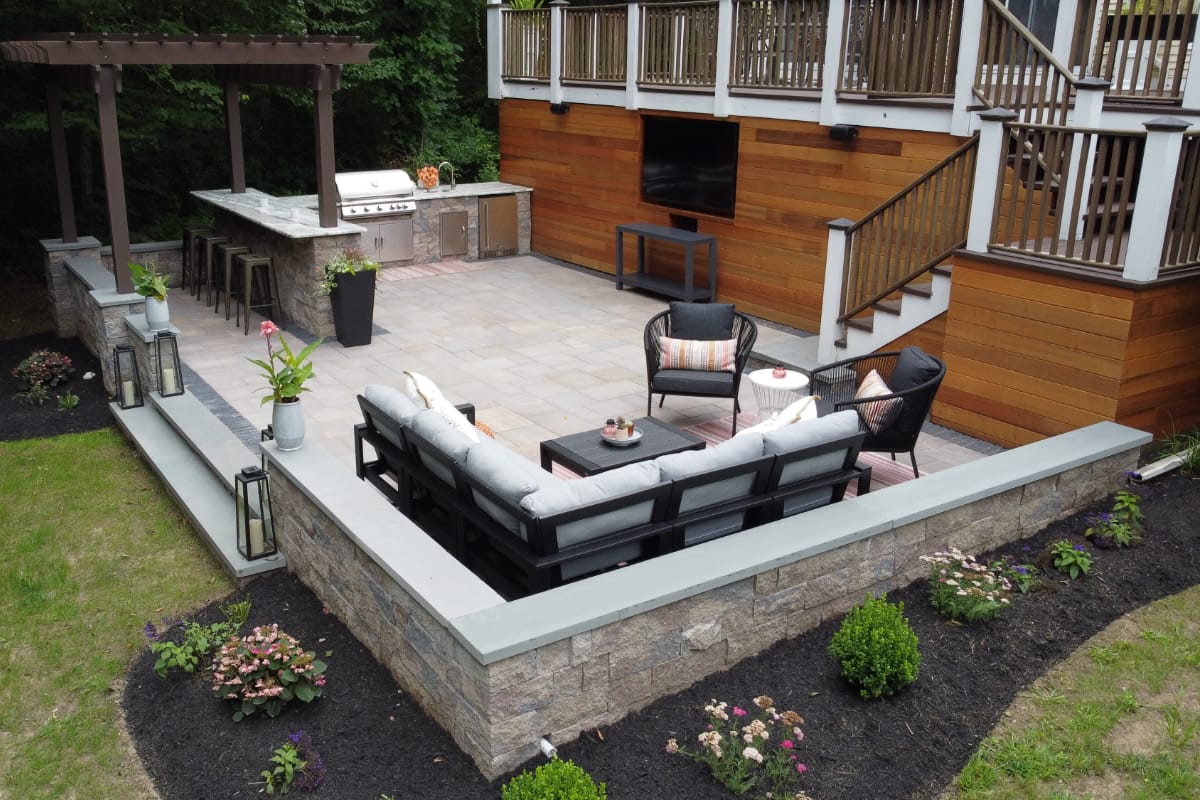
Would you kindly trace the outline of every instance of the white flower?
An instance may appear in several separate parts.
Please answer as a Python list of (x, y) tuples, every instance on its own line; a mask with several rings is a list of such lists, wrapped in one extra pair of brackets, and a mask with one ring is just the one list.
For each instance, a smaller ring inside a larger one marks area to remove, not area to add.
[(753, 747), (748, 747), (743, 750), (742, 755), (746, 759), (755, 761), (757, 763), (761, 764), (763, 761), (763, 757), (759, 751)]

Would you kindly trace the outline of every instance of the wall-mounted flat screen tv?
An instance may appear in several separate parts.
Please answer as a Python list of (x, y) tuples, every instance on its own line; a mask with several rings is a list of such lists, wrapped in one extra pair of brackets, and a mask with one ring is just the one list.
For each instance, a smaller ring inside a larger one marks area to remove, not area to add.
[(644, 201), (677, 209), (733, 218), (736, 198), (739, 126), (736, 122), (676, 117), (643, 116), (642, 197)]

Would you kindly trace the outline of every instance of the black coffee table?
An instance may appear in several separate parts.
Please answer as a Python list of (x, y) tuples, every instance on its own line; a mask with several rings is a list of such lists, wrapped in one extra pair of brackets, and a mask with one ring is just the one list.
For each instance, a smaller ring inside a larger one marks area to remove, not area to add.
[(599, 427), (583, 432), (545, 441), (540, 444), (541, 467), (549, 472), (555, 462), (579, 474), (587, 476), (641, 461), (650, 460), (659, 456), (683, 451), (704, 449), (706, 442), (701, 438), (649, 417), (644, 417), (634, 421), (635, 428), (643, 433), (642, 439), (632, 445), (618, 446), (605, 443), (601, 437)]

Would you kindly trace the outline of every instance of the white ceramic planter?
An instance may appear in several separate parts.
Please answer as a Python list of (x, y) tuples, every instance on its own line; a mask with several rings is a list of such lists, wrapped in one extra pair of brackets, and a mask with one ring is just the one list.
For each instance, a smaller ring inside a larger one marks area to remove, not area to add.
[(305, 434), (305, 424), (301, 402), (298, 398), (295, 402), (285, 403), (274, 403), (272, 417), (272, 427), (276, 444), (280, 451), (291, 451), (301, 449)]
[(161, 301), (151, 298), (146, 298), (145, 303), (145, 314), (147, 325), (151, 331), (157, 331), (167, 330), (170, 326), (168, 304), (166, 300)]

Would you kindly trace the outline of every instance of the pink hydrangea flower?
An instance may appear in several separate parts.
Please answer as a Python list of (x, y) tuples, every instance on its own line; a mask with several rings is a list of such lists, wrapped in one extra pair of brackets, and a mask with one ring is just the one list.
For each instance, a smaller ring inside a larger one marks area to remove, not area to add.
[(748, 712), (738, 706), (735, 706), (732, 711), (735, 716), (740, 717), (746, 716)]

